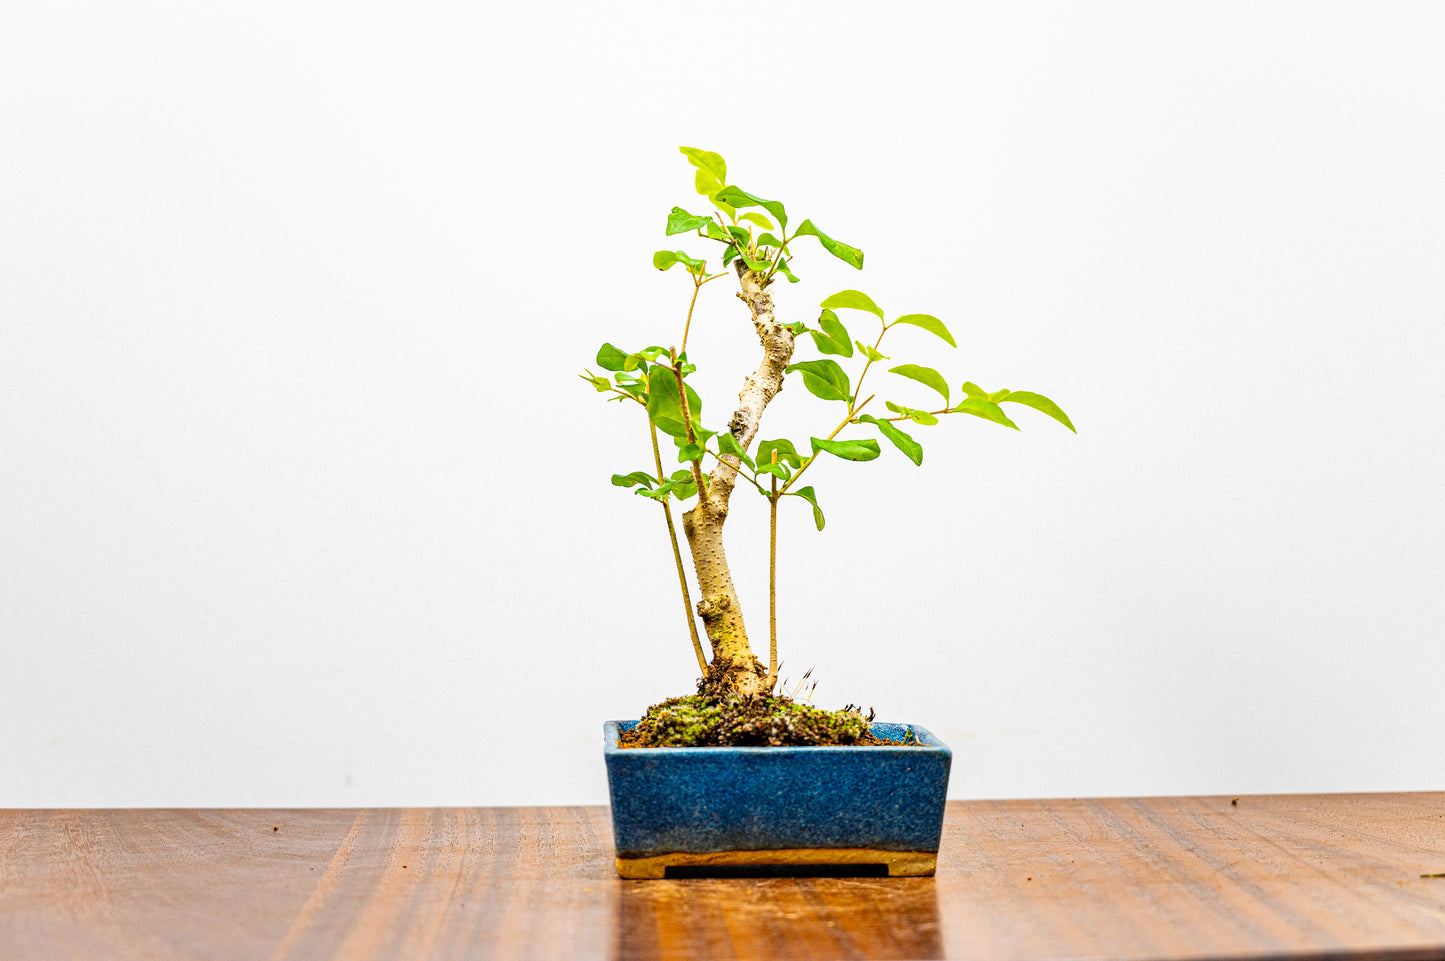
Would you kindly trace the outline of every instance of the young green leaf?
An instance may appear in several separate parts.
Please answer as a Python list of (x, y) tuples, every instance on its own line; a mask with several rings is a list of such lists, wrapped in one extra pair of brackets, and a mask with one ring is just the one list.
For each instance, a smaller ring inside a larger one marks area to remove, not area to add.
[(805, 220), (794, 236), (804, 236), (809, 235), (817, 237), (822, 246), (832, 255), (854, 267), (861, 270), (863, 266), (864, 255), (861, 250), (835, 240), (825, 234), (820, 230), (809, 220)]
[(759, 247), (771, 247), (777, 249), (783, 247), (783, 241), (771, 233), (765, 231), (756, 237), (756, 245)]
[(682, 263), (690, 273), (699, 274), (706, 272), (706, 260), (691, 257), (683, 251), (668, 251), (664, 250), (655, 252), (653, 256), (653, 266), (660, 270), (666, 270), (678, 263)]
[(679, 151), (686, 156), (689, 162), (700, 170), (705, 171), (721, 183), (726, 181), (726, 162), (720, 155), (714, 152), (691, 147), (680, 146)]
[(790, 373), (796, 370), (802, 373), (805, 388), (816, 396), (826, 400), (851, 401), (849, 377), (835, 361), (823, 359), (796, 363), (785, 368), (785, 373)]
[(876, 362), (889, 359), (874, 348), (869, 346), (858, 340), (854, 340), (855, 344), (868, 360)]
[[(674, 437), (685, 437), (686, 431), (675, 376), (672, 370), (662, 365), (653, 365), (649, 374), (647, 408), (650, 419), (659, 429)], [(690, 385), (686, 389), (690, 415), (695, 424), (700, 422), (702, 405), (701, 400)]]
[(765, 440), (758, 445), (757, 463), (766, 465), (771, 463), (773, 450), (777, 450), (779, 463), (795, 468), (801, 467), (804, 459), (796, 450), (792, 442), (786, 439)]
[(708, 224), (715, 224), (711, 216), (705, 215), (694, 215), (674, 205), (668, 217), (666, 231), (668, 236), (694, 231), (703, 227)]
[(765, 200), (735, 186), (726, 186), (716, 194), (716, 199), (737, 208), (753, 206), (760, 206), (772, 214), (781, 228), (786, 229), (787, 218), (783, 203), (776, 201)]
[(858, 416), (860, 421), (873, 424), (878, 427), (881, 433), (888, 439), (917, 466), (921, 466), (923, 453), (921, 445), (910, 436), (896, 427), (889, 421), (879, 419), (867, 414)]
[(614, 474), (611, 479), (612, 485), (620, 487), (632, 487), (640, 485), (650, 489), (658, 481), (646, 472), (636, 471), (626, 475)]
[(804, 498), (812, 505), (813, 515), (816, 527), (820, 531), (824, 529), (825, 521), (823, 513), (818, 505), (815, 492), (813, 486), (809, 486), (788, 492), (788, 496), (796, 496)]
[(815, 455), (820, 451), (825, 451), (846, 460), (865, 461), (876, 459), (881, 453), (878, 443), (870, 439), (846, 440), (823, 440), (810, 437)]
[(952, 335), (944, 324), (938, 318), (924, 314), (909, 314), (898, 317), (893, 321), (893, 325), (902, 324), (919, 327), (933, 333), (951, 346), (956, 347), (957, 345)]
[(678, 451), (678, 463), (688, 463), (701, 460), (704, 454), (704, 449), (698, 445), (694, 444), (684, 444)]
[(622, 371), (624, 361), (628, 354), (610, 343), (604, 343), (596, 355), (596, 363), (601, 367), (610, 371)]
[(770, 269), (771, 265), (767, 260), (755, 259), (748, 254), (745, 250), (740, 250), (739, 254), (750, 270), (758, 272), (764, 271)]
[(748, 221), (757, 225), (767, 230), (775, 229), (774, 224), (767, 217), (762, 214), (754, 212), (749, 212), (740, 215), (739, 219)]
[(820, 331), (810, 330), (808, 331), (820, 353), (851, 357), (854, 351), (846, 329), (832, 310), (824, 309), (819, 318)]
[(776, 270), (787, 278), (790, 283), (795, 283), (799, 282), (799, 278), (792, 272), (785, 260), (780, 260), (776, 266)]
[(977, 385), (972, 382), (966, 382), (962, 385), (962, 389), (967, 397), (973, 399), (989, 399), (989, 394)]
[(1017, 425), (1012, 422), (997, 404), (987, 400), (975, 398), (968, 398), (952, 409), (956, 412), (969, 413), (982, 418), (1018, 430)]
[(765, 463), (756, 468), (758, 474), (771, 474), (786, 482), (791, 475), (791, 471), (787, 465), (781, 463), (777, 464)]
[(733, 434), (729, 431), (723, 431), (717, 435), (719, 451), (723, 454), (736, 456), (751, 469), (754, 465), (753, 460), (746, 452)]
[(605, 377), (597, 375), (592, 375), (590, 373), (577, 375), (591, 384), (599, 393), (613, 390), (612, 383)]
[(867, 295), (860, 291), (852, 289), (848, 289), (833, 294), (821, 302), (821, 307), (833, 309), (846, 308), (863, 310), (873, 313), (881, 320), (885, 317), (882, 309)]
[(927, 412), (899, 405), (891, 401), (885, 401), (886, 407), (893, 412), (907, 416), (912, 422), (931, 427), (939, 422), (936, 416)]
[(935, 390), (943, 396), (945, 404), (949, 403), (950, 397), (948, 384), (936, 370), (924, 366), (912, 364), (904, 364), (889, 369), (889, 371), (919, 382)]
[(1018, 403), (1035, 409), (1053, 418), (1075, 433), (1075, 429), (1066, 413), (1055, 403), (1047, 397), (1036, 393), (1025, 391), (1011, 391), (1003, 398), (1003, 402)]

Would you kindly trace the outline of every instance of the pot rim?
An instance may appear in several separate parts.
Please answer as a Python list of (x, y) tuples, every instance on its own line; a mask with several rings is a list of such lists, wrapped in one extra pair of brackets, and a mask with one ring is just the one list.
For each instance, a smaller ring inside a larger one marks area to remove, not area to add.
[[(649, 757), (682, 753), (686, 755), (751, 754), (762, 753), (772, 756), (793, 754), (804, 755), (820, 752), (837, 752), (865, 753), (879, 750), (875, 745), (838, 745), (734, 746), (622, 748), (619, 742), (620, 732), (636, 726), (638, 719), (624, 720), (609, 720), (604, 723), (604, 754)], [(951, 756), (951, 749), (928, 729), (916, 724), (901, 722), (875, 721), (874, 725), (883, 724), (910, 729), (920, 743), (916, 745), (903, 745), (887, 748), (889, 753), (900, 751), (915, 753)]]

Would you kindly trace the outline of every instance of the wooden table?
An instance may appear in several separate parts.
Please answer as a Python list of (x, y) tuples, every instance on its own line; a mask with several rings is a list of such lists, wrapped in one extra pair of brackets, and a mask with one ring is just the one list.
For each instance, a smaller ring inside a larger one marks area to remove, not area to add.
[(1445, 847), (1445, 793), (961, 802), (949, 804), (937, 878), (751, 878), (621, 881), (615, 876), (606, 807), (349, 810), (200, 810), (0, 811), (0, 958), (8, 959), (337, 959), (642, 958), (1214, 958), (1243, 956), (1445, 958), (1445, 876)]

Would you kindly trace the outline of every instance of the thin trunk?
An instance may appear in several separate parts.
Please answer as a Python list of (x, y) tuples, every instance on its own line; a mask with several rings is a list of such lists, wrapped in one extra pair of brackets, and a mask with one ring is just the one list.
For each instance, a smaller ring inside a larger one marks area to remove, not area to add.
[[(722, 458), (709, 476), (707, 494), (698, 494), (698, 503), (683, 515), (683, 525), (692, 555), (701, 597), (697, 606), (713, 650), (714, 668), (710, 676), (714, 685), (744, 693), (762, 693), (771, 689), (770, 672), (760, 663), (750, 647), (739, 600), (729, 569), (721, 537), (731, 494), (737, 479), (738, 459), (730, 455)], [(774, 318), (771, 298), (765, 289), (763, 276), (737, 264), (741, 290), (738, 295), (748, 307), (764, 353), (758, 369), (745, 379), (738, 405), (727, 426), (744, 450), (754, 441), (764, 409), (781, 388), (784, 374), (794, 349), (794, 335)]]

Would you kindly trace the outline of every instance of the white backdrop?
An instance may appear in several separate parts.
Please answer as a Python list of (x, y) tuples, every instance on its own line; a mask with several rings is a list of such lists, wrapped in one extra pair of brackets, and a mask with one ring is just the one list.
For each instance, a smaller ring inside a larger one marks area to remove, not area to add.
[[(1046, 392), (1072, 413), (1079, 435), (1018, 407), (1019, 434), (974, 419), (915, 431), (927, 451), (922, 471), (898, 455), (811, 470), (830, 524), (818, 534), (802, 505), (783, 518), (779, 620), (786, 674), (814, 668), (817, 704), (856, 702), (933, 729), (955, 748), (952, 797), (1439, 789), (1445, 782), (1442, 358), (1445, 341), (1445, 10), (1437, 4), (930, 4), (771, 4), (750, 15), (715, 4), (246, 3), (14, 3), (0, 17), (0, 806), (524, 804), (605, 802), (600, 724), (690, 688), (695, 675), (658, 508), (607, 483), (651, 459), (643, 425), (574, 378), (602, 343), (676, 342), (690, 285), (649, 265), (671, 205), (700, 208), (679, 143), (721, 151), (734, 181), (868, 252), (861, 275), (805, 243), (778, 301), (783, 318), (810, 320), (827, 293), (860, 286), (890, 311), (938, 314), (961, 340), (953, 352), (919, 331), (890, 333), (894, 356), (942, 366), (953, 381)], [(756, 349), (744, 311), (722, 281), (705, 288), (690, 346), (711, 420), (726, 407)], [(729, 545), (754, 633), (766, 646), (766, 505), (740, 491)], [(779, 399), (764, 436), (826, 432), (830, 407), (798, 390)]]

